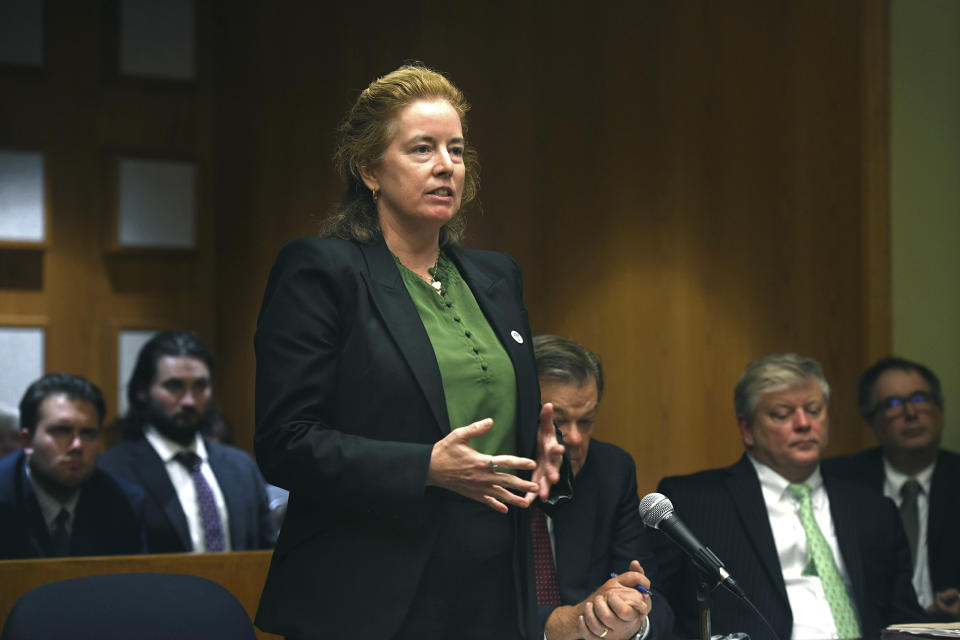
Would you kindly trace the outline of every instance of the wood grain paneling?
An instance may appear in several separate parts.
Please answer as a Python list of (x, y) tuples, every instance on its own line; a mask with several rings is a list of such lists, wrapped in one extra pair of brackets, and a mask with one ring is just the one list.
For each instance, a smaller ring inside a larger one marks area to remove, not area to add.
[(216, 123), (218, 242), (217, 349), (241, 444), (252, 438), (253, 334), (260, 296), (276, 249), (297, 235), (310, 235), (342, 189), (331, 168), (332, 130), (360, 89), (404, 60), (417, 58), (448, 72), (473, 103), (469, 136), (481, 152), (483, 213), (471, 219), (468, 246), (508, 250), (522, 263), (533, 331), (561, 333), (599, 352), (610, 380), (596, 436), (624, 446), (638, 461), (640, 490), (651, 490), (661, 476), (730, 463), (742, 450), (732, 414), (732, 388), (747, 362), (769, 351), (797, 351), (820, 359), (834, 390), (832, 452), (857, 450), (864, 440), (854, 408), (855, 382), (862, 365), (889, 341), (883, 250), (874, 244), (886, 220), (885, 141), (885, 3), (863, 2), (737, 0), (732, 2), (620, 3), (602, 12), (572, 4), (485, 3), (483, 8), (434, 2), (384, 6), (371, 2), (331, 9), (234, 4), (220, 15), (218, 35), (220, 66)]
[[(117, 392), (114, 335), (108, 330), (119, 317), (147, 326), (193, 329), (212, 343), (214, 328), (214, 250), (212, 113), (213, 85), (209, 71), (212, 59), (213, 6), (203, 2), (198, 9), (200, 80), (194, 84), (146, 82), (118, 78), (111, 68), (115, 2), (106, 1), (85, 3), (45, 2), (45, 67), (36, 71), (6, 70), (0, 78), (0, 146), (32, 148), (44, 151), (49, 239), (45, 250), (0, 250), (0, 309), (7, 313), (43, 315), (49, 319), (47, 362), (49, 370), (80, 374), (99, 384), (108, 402), (108, 423), (113, 417)], [(198, 250), (191, 254), (150, 251), (110, 254), (116, 182), (111, 157), (119, 149), (150, 156), (195, 158), (198, 166)]]
[[(365, 0), (349, 5), (235, 2), (198, 3), (198, 80), (194, 83), (139, 82), (116, 77), (111, 68), (113, 1), (46, 4), (47, 65), (40, 71), (0, 73), (2, 94), (19, 98), (0, 101), (0, 145), (39, 149), (46, 153), (51, 241), (46, 251), (0, 250), (0, 304), (6, 313), (50, 318), (49, 366), (90, 376), (114, 399), (115, 344), (108, 344), (116, 319), (195, 330), (215, 348), (219, 404), (236, 426), (238, 444), (250, 448), (253, 428), (253, 330), (264, 285), (277, 248), (294, 237), (311, 234), (343, 190), (331, 167), (334, 126), (362, 87), (405, 60), (420, 59), (449, 73), (473, 102), (469, 135), (482, 154), (482, 211), (471, 218), (468, 245), (509, 251), (522, 263), (533, 329), (576, 338), (602, 355), (610, 379), (597, 436), (622, 445), (638, 459), (640, 490), (650, 489), (661, 476), (730, 462), (741, 450), (732, 415), (731, 389), (747, 361), (772, 350), (800, 351), (821, 360), (834, 387), (832, 452), (853, 451), (865, 442), (854, 411), (854, 385), (861, 366), (889, 348), (889, 249), (887, 237), (887, 5), (875, 0), (843, 3), (754, 0), (617, 3), (600, 12), (574, 3), (491, 3), (459, 5), (427, 0), (397, 4)], [(200, 169), (198, 252), (108, 254), (111, 154), (118, 150), (195, 158)]]

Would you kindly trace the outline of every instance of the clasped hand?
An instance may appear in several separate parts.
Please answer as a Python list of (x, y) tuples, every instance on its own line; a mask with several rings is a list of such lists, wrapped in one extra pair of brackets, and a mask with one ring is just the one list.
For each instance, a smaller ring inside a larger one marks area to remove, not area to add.
[[(493, 420), (488, 418), (454, 430), (435, 444), (432, 451), (428, 476), (428, 485), (442, 487), (487, 505), (498, 512), (506, 513), (510, 507), (527, 508), (536, 497), (548, 498), (551, 485), (557, 482), (564, 449), (557, 440), (553, 420), (552, 404), (546, 403), (541, 410), (537, 441), (537, 460), (509, 455), (490, 456), (478, 453), (469, 444), (470, 440), (488, 432), (493, 426)], [(533, 471), (531, 480), (526, 480), (507, 471)]]
[(619, 640), (625, 638), (631, 638), (638, 632), (645, 617), (649, 614), (652, 604), (650, 596), (643, 594), (636, 589), (637, 584), (649, 588), (650, 584), (639, 562), (633, 559), (628, 571), (607, 581), (583, 602), (583, 612), (579, 619), (579, 636), (586, 639), (601, 638), (608, 640)]
[(545, 636), (548, 640), (631, 640), (640, 630), (652, 606), (651, 597), (636, 590), (637, 584), (649, 588), (650, 584), (639, 561), (633, 560), (627, 571), (608, 580), (582, 602), (555, 608), (546, 621)]

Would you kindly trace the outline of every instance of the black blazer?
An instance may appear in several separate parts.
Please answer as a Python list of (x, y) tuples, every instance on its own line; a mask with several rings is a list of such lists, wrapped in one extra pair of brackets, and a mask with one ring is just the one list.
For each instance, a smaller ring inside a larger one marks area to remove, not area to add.
[[(788, 639), (792, 633), (793, 619), (759, 479), (747, 455), (730, 467), (663, 479), (657, 490), (672, 500), (677, 514), (694, 534), (720, 558), (748, 596), (775, 629), (780, 640)], [(889, 624), (927, 620), (912, 588), (909, 551), (898, 512), (891, 501), (824, 473), (823, 478), (840, 550), (851, 579), (854, 601), (865, 638), (878, 638), (880, 629)], [(697, 574), (679, 548), (662, 535), (650, 535), (660, 570), (659, 588), (666, 593), (677, 616), (677, 634), (687, 638), (698, 637)], [(771, 633), (745, 603), (720, 588), (712, 592), (713, 634), (747, 633), (755, 640), (771, 638)]]
[[(145, 549), (144, 514), (144, 494), (140, 489), (95, 468), (93, 475), (83, 487), (75, 510), (70, 552), (70, 556), (125, 555), (143, 553)], [(25, 471), (26, 457), (22, 451), (4, 457), (0, 462), (0, 553), (0, 559), (49, 557), (54, 555), (52, 542), (35, 494)]]
[[(628, 569), (631, 559), (640, 561), (654, 589), (650, 619), (651, 627), (650, 638), (669, 637), (674, 624), (673, 614), (666, 600), (657, 592), (657, 569), (639, 512), (635, 465), (631, 456), (617, 446), (593, 439), (590, 443), (585, 464), (575, 478), (576, 488), (573, 500), (550, 511), (553, 524), (554, 546), (561, 601), (565, 606), (579, 603), (610, 578), (610, 572), (621, 573)], [(538, 606), (540, 621), (543, 626), (554, 607)]]
[[(950, 588), (960, 587), (960, 547), (955, 543), (960, 530), (960, 455), (947, 451), (941, 451), (938, 455), (931, 481), (927, 537), (929, 567), (932, 585), (935, 592)], [(857, 454), (833, 458), (823, 462), (824, 472), (833, 474), (868, 488), (876, 494), (883, 495), (885, 479), (882, 450), (876, 447)]]
[[(291, 491), (288, 509), (257, 614), (256, 624), (266, 631), (299, 637), (334, 637), (343, 633), (346, 620), (351, 636), (373, 640), (391, 637), (405, 618), (424, 566), (434, 547), (449, 491), (425, 487), (433, 444), (450, 431), (440, 372), (427, 334), (383, 238), (365, 244), (335, 239), (310, 238), (293, 241), (281, 250), (271, 273), (261, 308), (255, 340), (257, 364), (255, 451), (267, 481)], [(518, 393), (517, 454), (533, 457), (538, 422), (539, 392), (518, 264), (507, 255), (493, 252), (448, 248), (449, 253), (514, 365)], [(536, 626), (528, 518), (524, 510), (511, 510), (517, 529), (517, 567), (522, 624), (533, 634)]]
[[(146, 492), (145, 513), (149, 553), (189, 552), (193, 549), (186, 517), (162, 460), (147, 440), (142, 436), (136, 439), (122, 441), (101, 454), (97, 462), (102, 468), (141, 487)], [(272, 548), (276, 537), (275, 527), (269, 510), (264, 483), (256, 465), (250, 455), (236, 448), (205, 440), (210, 465), (216, 477), (226, 503), (232, 549), (237, 551)]]

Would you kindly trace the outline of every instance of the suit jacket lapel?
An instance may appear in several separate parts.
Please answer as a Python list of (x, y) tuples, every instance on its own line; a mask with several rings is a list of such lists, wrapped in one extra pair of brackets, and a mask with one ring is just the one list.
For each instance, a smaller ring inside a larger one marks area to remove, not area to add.
[(856, 499), (850, 496), (844, 489), (842, 483), (834, 482), (830, 477), (824, 477), (824, 486), (829, 499), (830, 511), (839, 548), (848, 574), (850, 578), (853, 591), (859, 610), (864, 611), (859, 596), (864, 593), (861, 555), (861, 551), (857, 535), (858, 528), (856, 503)]
[[(595, 536), (597, 523), (598, 500), (574, 500), (569, 503), (548, 512), (555, 523), (554, 534), (556, 549), (557, 580), (562, 592), (566, 589), (580, 584), (581, 580), (590, 576), (594, 550), (596, 546)], [(589, 496), (597, 494), (598, 489), (593, 488), (598, 482), (597, 476), (600, 470), (590, 468), (591, 460), (589, 454), (584, 467), (576, 477), (577, 489), (583, 495)]]
[[(504, 283), (501, 279), (493, 280), (464, 253), (456, 249), (449, 249), (448, 254), (455, 263), (513, 364), (517, 382), (518, 401), (521, 409), (518, 427), (520, 453), (533, 451), (537, 427), (536, 420), (528, 421), (521, 410), (526, 406), (531, 406), (529, 399), (536, 398), (539, 403), (539, 391), (532, 353), (532, 346), (529, 342), (528, 325), (521, 306), (517, 305), (508, 283)], [(520, 336), (519, 343), (515, 336)]]
[[(949, 465), (940, 453), (931, 480), (931, 488), (928, 507), (928, 530), (927, 534), (928, 558), (935, 562), (929, 562), (932, 574), (939, 571), (934, 568), (936, 564), (935, 559), (943, 556), (940, 546), (946, 531), (950, 531), (953, 527), (947, 520), (947, 516), (956, 517), (955, 508), (952, 498), (953, 492), (957, 491), (960, 484), (960, 478), (951, 476)], [(953, 543), (952, 532), (949, 542)]]
[(218, 447), (212, 445), (210, 441), (205, 439), (209, 463), (215, 475), (226, 505), (232, 550), (241, 550), (250, 546), (245, 543), (244, 527), (242, 521), (244, 510), (244, 504), (234, 489), (246, 486), (242, 479), (236, 477), (235, 468), (227, 462), (222, 450)]
[[(430, 407), (442, 436), (450, 432), (450, 428), (440, 371), (432, 345), (415, 306), (403, 282), (392, 255), (382, 237), (369, 243), (359, 245), (369, 268), (368, 286), (374, 302), (387, 328), (411, 369)], [(365, 279), (367, 274), (360, 272)]]
[(30, 480), (27, 476), (26, 471), (27, 458), (25, 454), (20, 453), (21, 459), (18, 463), (15, 473), (17, 485), (15, 489), (21, 512), (24, 518), (24, 525), (30, 546), (34, 548), (38, 557), (49, 557), (53, 555), (53, 544), (35, 493)]
[(729, 468), (725, 483), (729, 493), (743, 522), (747, 537), (759, 557), (767, 577), (789, 611), (789, 601), (787, 597), (782, 571), (765, 502), (756, 471), (745, 453), (736, 464)]
[(140, 484), (157, 503), (186, 549), (191, 551), (193, 546), (186, 518), (177, 494), (170, 480), (163, 461), (150, 444), (144, 437), (131, 443), (133, 470), (141, 479)]
[(865, 459), (867, 463), (865, 470), (866, 475), (865, 480), (878, 491), (883, 495), (885, 480), (885, 471), (882, 450), (878, 447), (866, 452)]

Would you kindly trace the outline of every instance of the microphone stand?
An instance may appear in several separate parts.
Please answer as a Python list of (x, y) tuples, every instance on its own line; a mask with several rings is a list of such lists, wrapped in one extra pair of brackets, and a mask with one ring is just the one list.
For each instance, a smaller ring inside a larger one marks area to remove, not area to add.
[(698, 572), (700, 575), (697, 588), (697, 599), (699, 615), (700, 629), (700, 636), (701, 640), (711, 640), (712, 636), (711, 615), (711, 599), (710, 594), (712, 590), (711, 580), (707, 578), (706, 574), (698, 568)]

